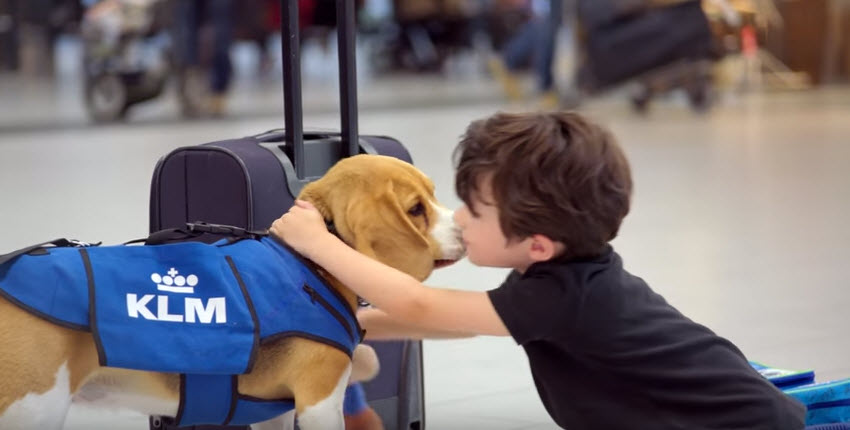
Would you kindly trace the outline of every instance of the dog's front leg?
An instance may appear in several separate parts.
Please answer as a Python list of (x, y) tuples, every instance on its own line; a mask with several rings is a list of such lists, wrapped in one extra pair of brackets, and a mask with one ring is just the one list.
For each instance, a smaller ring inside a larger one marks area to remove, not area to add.
[(295, 430), (295, 409), (289, 412), (280, 416), (264, 422), (251, 425), (251, 430)]

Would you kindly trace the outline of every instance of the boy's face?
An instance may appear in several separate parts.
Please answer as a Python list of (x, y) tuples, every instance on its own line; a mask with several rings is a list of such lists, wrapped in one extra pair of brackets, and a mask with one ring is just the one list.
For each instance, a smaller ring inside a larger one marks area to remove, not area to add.
[[(474, 264), (481, 266), (511, 268), (524, 272), (534, 261), (529, 254), (531, 238), (527, 238), (519, 241), (515, 240), (508, 242), (501, 228), (499, 221), (499, 212), (492, 195), (489, 178), (485, 178), (479, 182), (478, 193), (472, 196), (471, 203), (474, 208), (470, 208), (465, 205), (455, 211), (454, 218), (456, 224), (460, 227), (468, 259)], [(473, 214), (470, 209), (474, 209), (477, 216)]]

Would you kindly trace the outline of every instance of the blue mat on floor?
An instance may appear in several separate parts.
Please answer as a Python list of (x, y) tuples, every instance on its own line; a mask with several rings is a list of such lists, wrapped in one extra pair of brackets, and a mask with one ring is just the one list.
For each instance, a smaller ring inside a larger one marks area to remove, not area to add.
[(813, 425), (839, 423), (850, 424), (850, 379), (811, 384), (784, 390), (787, 394), (797, 399), (807, 407), (806, 424)]
[(777, 387), (784, 390), (798, 386), (814, 383), (816, 373), (812, 370), (795, 370), (775, 368), (758, 362), (750, 361), (750, 365), (760, 373), (764, 377), (774, 384)]
[(838, 423), (834, 424), (825, 424), (812, 426), (808, 426), (805, 430), (850, 430), (850, 424), (846, 423)]

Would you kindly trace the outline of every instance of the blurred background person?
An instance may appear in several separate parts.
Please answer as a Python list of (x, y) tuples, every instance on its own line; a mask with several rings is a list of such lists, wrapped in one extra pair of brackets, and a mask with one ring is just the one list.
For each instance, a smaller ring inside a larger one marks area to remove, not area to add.
[(553, 66), (555, 57), (555, 40), (564, 14), (563, 0), (508, 0), (504, 7), (530, 11), (531, 17), (507, 43), (502, 49), (500, 55), (490, 60), (489, 67), (492, 74), (501, 84), (507, 97), (515, 101), (523, 98), (523, 92), (516, 73), (529, 65), (533, 68), (540, 100), (541, 108), (555, 108), (558, 104), (558, 96), (554, 84)]
[(206, 87), (209, 93), (206, 104), (198, 106), (184, 104), (184, 114), (189, 116), (210, 114), (217, 117), (225, 114), (227, 93), (231, 82), (233, 69), (230, 56), (230, 50), (233, 38), (233, 19), (235, 2), (231, 0), (176, 0), (176, 19), (174, 29), (176, 58), (179, 67), (185, 71), (183, 81), (185, 86), (200, 85), (201, 92)]
[(477, 24), (479, 15), (482, 8), (480, 4), (467, 0), (394, 0), (392, 17), (394, 26), (392, 37), (386, 39), (387, 46), (394, 68), (419, 72), (441, 72), (451, 56), (467, 54), (473, 46), (474, 33), (480, 30)]
[[(82, 13), (82, 6), (80, 2), (75, 0), (5, 0), (0, 3), (0, 9), (9, 12), (8, 18), (0, 21), (0, 29), (9, 28), (5, 32), (10, 34), (9, 40), (0, 47), (12, 51), (18, 58), (7, 60), (11, 69), (19, 71), (22, 75), (33, 76), (52, 76), (54, 71), (54, 49), (57, 36), (63, 32), (75, 32)], [(15, 34), (10, 33), (14, 30)]]

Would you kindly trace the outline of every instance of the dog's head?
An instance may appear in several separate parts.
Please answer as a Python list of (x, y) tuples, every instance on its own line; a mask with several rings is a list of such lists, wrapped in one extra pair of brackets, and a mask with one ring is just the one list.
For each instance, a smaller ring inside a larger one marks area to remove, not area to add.
[(464, 251), (451, 212), (436, 201), (433, 182), (412, 165), (391, 157), (375, 155), (360, 155), (344, 159), (331, 168), (321, 179), (307, 185), (298, 198), (311, 202), (335, 228), (340, 238), (358, 251), (421, 280), (427, 278), (434, 268), (450, 264), (463, 256)]

